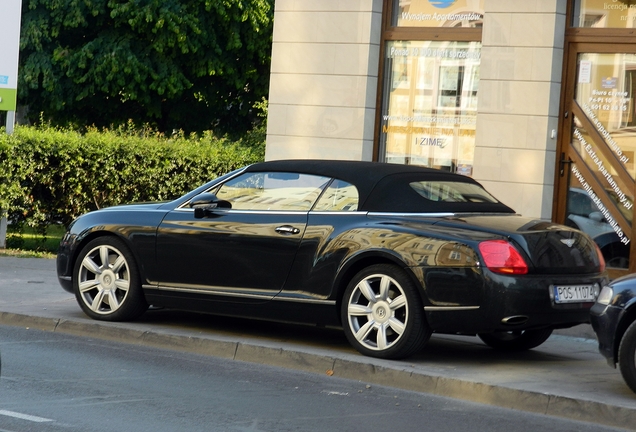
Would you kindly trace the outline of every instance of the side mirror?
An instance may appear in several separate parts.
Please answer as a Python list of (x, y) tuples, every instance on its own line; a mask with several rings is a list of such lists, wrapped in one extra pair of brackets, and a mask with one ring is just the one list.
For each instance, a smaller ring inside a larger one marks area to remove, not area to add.
[(605, 222), (604, 217), (601, 212), (597, 211), (595, 211), (589, 214), (589, 219), (590, 219), (597, 222)]
[(227, 201), (218, 199), (215, 194), (211, 193), (203, 193), (194, 197), (190, 202), (189, 206), (194, 209), (194, 216), (199, 219), (205, 217), (217, 209), (231, 209), (231, 203)]

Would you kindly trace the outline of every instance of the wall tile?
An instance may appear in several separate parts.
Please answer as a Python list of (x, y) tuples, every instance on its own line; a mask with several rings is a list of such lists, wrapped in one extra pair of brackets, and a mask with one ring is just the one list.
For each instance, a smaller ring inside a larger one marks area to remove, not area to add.
[(274, 43), (283, 42), (343, 43), (369, 43), (370, 41), (372, 19), (374, 14), (370, 13), (346, 12), (278, 12), (275, 17), (275, 21), (273, 39)]
[(270, 74), (270, 103), (276, 104), (330, 106), (347, 107), (360, 107), (375, 108), (375, 95), (377, 84), (377, 79), (357, 76), (320, 75)]
[(286, 135), (295, 136), (328, 137), (336, 137), (346, 139), (362, 139), (364, 136), (364, 110), (360, 109), (333, 107), (307, 106), (303, 107), (299, 106), (295, 106), (288, 109), (287, 120)]
[(552, 151), (556, 150), (556, 136), (552, 138), (552, 130), (556, 134), (558, 120), (556, 117), (500, 114), (485, 114), (478, 114), (477, 125), (477, 140), (481, 143), (479, 147), (488, 147), (526, 149)]
[(357, 160), (364, 160), (363, 157), (368, 151), (369, 146), (372, 146), (372, 141), (351, 140), (304, 137), (283, 136), (277, 135), (268, 135), (267, 139), (268, 143), (266, 151), (265, 160), (294, 159), (303, 159), (307, 158), (324, 159)]
[(536, 150), (507, 148), (503, 147), (485, 148), (481, 147), (476, 149), (475, 156), (474, 178), (479, 181), (486, 180), (496, 182), (532, 184), (553, 184), (554, 176), (555, 152)]
[[(503, 149), (501, 159), (501, 180), (508, 181), (515, 183), (532, 184), (540, 184), (553, 183), (554, 172), (552, 168), (554, 165), (554, 157), (552, 152), (548, 152), (523, 149)], [(552, 163), (549, 168), (546, 165), (547, 159), (551, 159)]]
[[(302, 43), (276, 43), (273, 48), (271, 73), (304, 74), (366, 75), (378, 76), (378, 65), (377, 60), (380, 49), (367, 44), (325, 44)], [(374, 67), (370, 66), (372, 62)]]
[(550, 48), (516, 47), (508, 47), (488, 46), (482, 48), (482, 60), (480, 74), (481, 80), (554, 81), (559, 81), (561, 77), (563, 50)]
[(504, 148), (502, 147), (475, 147), (473, 178), (479, 181), (493, 181), (497, 182), (501, 180), (502, 161)]
[(287, 105), (274, 104), (270, 102), (268, 105), (267, 132), (268, 135), (281, 135), (285, 134), (286, 127), (287, 123)]
[(550, 92), (554, 90), (550, 82), (530, 81), (503, 81), (481, 80), (480, 83), (478, 107), (479, 112), (484, 113), (509, 113), (521, 115), (546, 115), (552, 112), (554, 99), (556, 97), (556, 108), (558, 111), (558, 95), (551, 95)]
[[(511, 21), (512, 30), (510, 34), (510, 45), (516, 46), (545, 47), (563, 46), (563, 40), (562, 36), (557, 36), (557, 16), (552, 14), (512, 14)], [(558, 40), (562, 42), (557, 45)]]
[(482, 32), (482, 42), (484, 46), (501, 46), (505, 47), (510, 46), (511, 34), (513, 30), (512, 27), (512, 14), (496, 13), (491, 13), (484, 16), (484, 22)]

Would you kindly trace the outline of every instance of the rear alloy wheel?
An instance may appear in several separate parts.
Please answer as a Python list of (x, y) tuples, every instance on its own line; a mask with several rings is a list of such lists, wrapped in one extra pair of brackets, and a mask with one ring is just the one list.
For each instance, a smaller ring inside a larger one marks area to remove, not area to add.
[(549, 338), (553, 331), (552, 329), (541, 329), (537, 330), (526, 330), (510, 331), (487, 333), (482, 333), (478, 335), (481, 340), (489, 346), (496, 349), (504, 351), (525, 351), (536, 347), (542, 344)]
[(341, 315), (345, 334), (351, 345), (363, 354), (373, 357), (388, 359), (397, 359), (406, 357), (422, 349), (432, 334), (424, 319), (422, 304), (414, 284), (404, 272), (396, 266), (388, 264), (379, 264), (368, 267), (357, 274), (350, 282), (345, 292), (342, 304)]
[(145, 312), (148, 307), (142, 292), (138, 270), (131, 253), (124, 243), (120, 240), (112, 237), (101, 237), (93, 240), (84, 247), (80, 253), (75, 264), (73, 283), (76, 299), (83, 310), (90, 318), (108, 321), (122, 321), (135, 319)]
[(624, 380), (631, 390), (636, 393), (636, 321), (630, 325), (620, 341), (618, 359), (619, 367)]

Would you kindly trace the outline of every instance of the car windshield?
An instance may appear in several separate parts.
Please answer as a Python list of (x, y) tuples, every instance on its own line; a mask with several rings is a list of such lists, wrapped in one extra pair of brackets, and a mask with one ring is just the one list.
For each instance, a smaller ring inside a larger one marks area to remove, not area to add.
[(411, 182), (410, 185), (419, 195), (429, 200), (439, 202), (463, 202), (486, 203), (497, 203), (498, 201), (491, 195), (478, 185), (469, 183), (446, 181), (420, 181), (416, 182)]

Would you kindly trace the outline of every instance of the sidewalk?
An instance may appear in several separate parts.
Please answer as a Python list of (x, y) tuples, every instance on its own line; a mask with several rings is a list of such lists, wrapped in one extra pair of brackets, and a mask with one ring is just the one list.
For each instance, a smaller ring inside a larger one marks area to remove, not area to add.
[(235, 360), (259, 363), (358, 380), (369, 384), (384, 385), (471, 401), (628, 429), (636, 431), (636, 395), (627, 388), (618, 370), (610, 368), (599, 353), (590, 326), (583, 326), (559, 332), (538, 348), (524, 353), (500, 353), (485, 346), (478, 338), (434, 335), (423, 352), (404, 361), (386, 361), (362, 356), (350, 347), (341, 331), (162, 310), (148, 312), (138, 321), (131, 323), (108, 323), (91, 320), (82, 313), (73, 296), (62, 290), (57, 281), (54, 260), (0, 257), (0, 324), (25, 327), (199, 353)]

